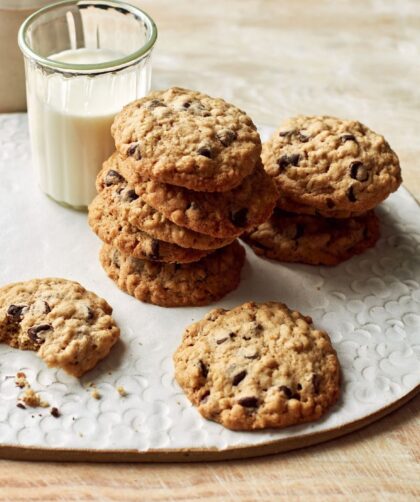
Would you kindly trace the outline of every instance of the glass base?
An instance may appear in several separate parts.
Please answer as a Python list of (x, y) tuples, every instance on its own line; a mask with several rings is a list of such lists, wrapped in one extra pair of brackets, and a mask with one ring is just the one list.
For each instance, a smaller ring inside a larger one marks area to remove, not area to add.
[(68, 202), (58, 200), (53, 197), (49, 194), (46, 193), (47, 197), (51, 200), (60, 205), (67, 208), (82, 212), (87, 212), (88, 210), (88, 206), (84, 205), (78, 206), (67, 203)]

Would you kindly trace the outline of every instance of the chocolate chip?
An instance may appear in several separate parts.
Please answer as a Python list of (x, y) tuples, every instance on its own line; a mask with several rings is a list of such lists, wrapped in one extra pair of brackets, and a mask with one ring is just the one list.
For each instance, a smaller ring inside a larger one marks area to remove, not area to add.
[(18, 402), (16, 405), (17, 407), (22, 409), (26, 409), (25, 405), (22, 403)]
[(200, 402), (202, 402), (202, 403), (207, 401), (209, 394), (210, 396), (210, 391), (208, 390), (207, 389), (201, 398), (200, 397)]
[(210, 147), (206, 146), (201, 146), (203, 147), (198, 148), (197, 153), (202, 156), (206, 157), (210, 159), (212, 158), (212, 151)]
[(228, 337), (223, 337), (225, 338), (218, 339), (216, 340), (216, 344), (220, 345), (221, 344), (228, 340)]
[(50, 411), (51, 415), (56, 418), (59, 418), (61, 415), (60, 411), (55, 407), (52, 407)]
[(259, 402), (257, 397), (251, 396), (249, 397), (244, 397), (239, 399), (238, 402), (241, 406), (249, 408), (254, 408), (258, 407)]
[(34, 342), (38, 344), (44, 343), (44, 339), (39, 337), (38, 334), (44, 331), (52, 330), (53, 329), (51, 325), (49, 324), (42, 324), (40, 325), (34, 326), (30, 328), (29, 328), (27, 332), (30, 339)]
[(222, 145), (226, 147), (233, 143), (237, 138), (237, 133), (234, 131), (230, 129), (224, 129), (216, 133), (216, 136), (222, 144)]
[(354, 135), (352, 134), (342, 134), (344, 135), (340, 136), (340, 139), (343, 144), (348, 141), (353, 141), (357, 143), (357, 141)]
[(277, 162), (278, 166), (282, 169), (286, 169), (289, 165), (298, 166), (300, 158), (300, 154), (295, 154), (287, 155), (285, 154), (280, 157)]
[(233, 386), (237, 386), (246, 376), (248, 371), (244, 370), (240, 372), (233, 376), (232, 380), (232, 384)]
[(208, 368), (200, 358), (199, 363), (199, 365), (201, 373), (204, 378), (207, 378), (208, 372)]
[(231, 221), (235, 227), (241, 228), (246, 226), (247, 225), (247, 221), (248, 209), (246, 208), (242, 208), (240, 209), (235, 211), (231, 211), (230, 218)]
[(297, 388), (298, 391), (302, 390), (302, 385), (299, 383), (298, 383), (296, 388)]
[(247, 341), (251, 340), (251, 336), (245, 335), (241, 338), (246, 341)]
[(104, 185), (108, 187), (125, 181), (125, 180), (117, 171), (113, 170), (109, 170), (105, 177), (104, 181)]
[(347, 191), (346, 193), (347, 197), (350, 202), (356, 202), (357, 200), (356, 196), (354, 192), (354, 186), (351, 186)]
[(139, 160), (142, 158), (140, 148), (140, 146), (138, 142), (134, 142), (136, 143), (131, 143), (127, 151), (127, 155), (130, 156), (132, 156), (135, 160)]
[(149, 258), (153, 260), (159, 260), (160, 258), (160, 244), (158, 240), (154, 239), (152, 239), (151, 246), (151, 251), (149, 255)]
[(93, 320), (95, 315), (93, 310), (88, 306), (87, 307), (87, 314), (86, 319), (89, 321)]
[(304, 234), (304, 225), (302, 224), (297, 224), (296, 227), (296, 231), (294, 239), (297, 240)]
[(187, 101), (188, 102), (183, 103), (182, 106), (182, 107), (186, 109), (190, 108), (191, 104), (191, 103)]
[(369, 176), (369, 174), (363, 163), (360, 161), (354, 161), (349, 164), (350, 173), (350, 177), (357, 180), (358, 181), (363, 182), (368, 180)]
[(139, 197), (136, 192), (132, 189), (125, 191), (124, 195), (123, 196), (123, 200), (127, 202), (133, 202), (133, 201), (138, 199)]
[(229, 334), (229, 336), (232, 340), (233, 339), (237, 336), (236, 333), (232, 332)]
[(332, 199), (328, 197), (327, 199), (326, 197), (326, 203), (328, 208), (331, 209), (335, 207), (335, 203)]
[(315, 394), (318, 394), (320, 389), (321, 378), (317, 374), (313, 373), (312, 378), (312, 383), (313, 389)]
[(49, 304), (45, 301), (44, 302), (44, 313), (46, 314), (51, 312), (51, 308)]
[(293, 394), (292, 390), (288, 387), (284, 385), (281, 385), (279, 388), (279, 389), (288, 399), (292, 398)]
[(147, 104), (147, 108), (151, 109), (159, 107), (166, 107), (166, 105), (161, 101), (157, 99), (154, 99)]
[(177, 263), (175, 263), (174, 266), (174, 270), (176, 271), (180, 269), (181, 268), (181, 264)]
[(293, 154), (289, 156), (289, 160), (290, 164), (294, 166), (298, 166), (298, 164), (300, 159), (300, 155), (298, 154)]
[(24, 314), (23, 310), (28, 307), (25, 305), (20, 305), (20, 306), (12, 304), (8, 308), (7, 313), (7, 317), (15, 322), (20, 322), (22, 319)]

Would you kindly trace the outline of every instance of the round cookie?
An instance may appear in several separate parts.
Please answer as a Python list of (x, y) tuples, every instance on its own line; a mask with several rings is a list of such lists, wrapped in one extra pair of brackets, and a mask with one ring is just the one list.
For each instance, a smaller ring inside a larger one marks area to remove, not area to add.
[[(295, 204), (311, 207), (325, 217), (347, 217), (373, 209), (401, 184), (401, 173), (398, 158), (384, 138), (357, 121), (344, 120), (327, 116), (297, 116), (286, 121), (263, 146), (262, 157), (265, 169), (275, 181), (282, 197)], [(289, 206), (281, 205), (285, 209), (293, 209)]]
[(175, 377), (187, 396), (205, 418), (218, 422), (224, 426), (236, 430), (247, 430), (269, 428), (278, 428), (318, 419), (332, 405), (337, 401), (339, 394), (339, 362), (327, 334), (314, 328), (311, 319), (289, 309), (281, 303), (271, 302), (260, 304), (249, 302), (230, 310), (216, 309), (207, 314), (204, 319), (188, 327), (185, 332), (181, 343), (174, 355)]
[(88, 291), (76, 282), (58, 278), (45, 278), (10, 284), (0, 288), (0, 341), (16, 348), (36, 351), (49, 367), (61, 368), (70, 374), (78, 377), (94, 367), (102, 359), (106, 356), (119, 337), (120, 331), (111, 317), (112, 309), (105, 300)]
[(222, 99), (210, 97), (201, 93), (176, 87), (167, 90), (153, 92), (147, 96), (129, 104), (117, 115), (111, 129), (118, 151), (123, 158), (131, 157), (132, 161), (131, 168), (141, 176), (199, 191), (227, 191), (238, 185), (244, 177), (251, 173), (260, 157), (261, 149), (261, 141), (255, 126), (247, 114)]
[(237, 237), (248, 228), (258, 225), (269, 217), (276, 203), (278, 195), (274, 183), (266, 173), (259, 161), (252, 174), (246, 177), (238, 187), (222, 193), (216, 193), (196, 192), (185, 188), (149, 180), (143, 180), (138, 177), (130, 175), (129, 161), (116, 160), (118, 168), (134, 187), (136, 192), (151, 206), (175, 224), (202, 233), (222, 239)]
[(139, 196), (118, 171), (114, 156), (106, 162), (97, 177), (97, 188), (101, 193), (101, 197), (108, 207), (116, 207), (122, 218), (135, 227), (145, 232), (153, 238), (174, 244), (184, 248), (190, 248), (204, 250), (214, 250), (225, 246), (232, 242), (233, 238), (221, 239), (193, 231), (184, 227), (179, 226), (172, 222), (145, 202), (143, 196)]
[(105, 244), (100, 253), (100, 261), (108, 276), (124, 291), (141, 301), (167, 307), (194, 306), (206, 305), (220, 299), (239, 285), (241, 271), (245, 257), (244, 248), (236, 241), (226, 247), (218, 250), (199, 261), (187, 265), (154, 263), (149, 261), (137, 259), (123, 255), (117, 250)]
[(379, 221), (373, 210), (358, 218), (334, 219), (315, 216), (287, 213), (276, 208), (270, 219), (241, 237), (243, 241), (250, 245), (256, 254), (264, 257), (286, 262), (296, 262), (315, 265), (336, 265), (374, 246), (380, 235)]
[(168, 243), (154, 238), (129, 223), (123, 216), (119, 210), (117, 205), (111, 201), (107, 201), (101, 192), (95, 198), (89, 207), (88, 221), (92, 229), (102, 241), (115, 247), (125, 254), (141, 259), (171, 263), (187, 263), (196, 261), (207, 255), (208, 251), (183, 248), (175, 244)]

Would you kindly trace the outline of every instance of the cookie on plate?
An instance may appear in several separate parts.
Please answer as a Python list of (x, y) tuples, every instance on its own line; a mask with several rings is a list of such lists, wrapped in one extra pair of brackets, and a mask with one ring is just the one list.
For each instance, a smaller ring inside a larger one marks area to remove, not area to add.
[(78, 377), (94, 367), (102, 359), (106, 356), (119, 337), (120, 332), (111, 316), (112, 309), (105, 300), (88, 291), (76, 282), (58, 278), (45, 278), (10, 284), (0, 288), (0, 341), (16, 348), (36, 351), (48, 366), (61, 368), (70, 374)]
[(288, 213), (276, 208), (270, 219), (241, 237), (243, 241), (250, 245), (256, 254), (279, 261), (294, 262), (316, 265), (335, 265), (365, 251), (374, 245), (380, 236), (379, 221), (373, 210), (356, 218), (334, 219), (308, 215)]
[(236, 107), (219, 98), (213, 98), (198, 92), (175, 87), (167, 90), (153, 92), (147, 96), (129, 104), (117, 115), (111, 129), (118, 151), (123, 158), (130, 157), (133, 161), (131, 165), (133, 171), (143, 177), (151, 178), (163, 182), (182, 186), (198, 191), (224, 191), (229, 190), (240, 184), (243, 178), (251, 173), (260, 157), (261, 149), (261, 141), (255, 126), (248, 115)]
[(120, 172), (126, 177), (134, 187), (138, 195), (142, 196), (145, 201), (175, 224), (202, 233), (222, 239), (237, 237), (248, 228), (260, 224), (269, 217), (275, 205), (278, 196), (276, 188), (271, 178), (265, 172), (259, 160), (252, 173), (244, 179), (240, 185), (229, 191), (212, 193), (198, 192), (181, 187), (150, 180), (143, 180), (138, 177), (130, 178), (129, 159), (125, 161), (117, 161)]
[(89, 207), (89, 214), (88, 218), (90, 226), (102, 241), (115, 247), (125, 254), (141, 259), (145, 259), (153, 261), (161, 261), (169, 263), (188, 263), (196, 261), (207, 255), (209, 251), (186, 248), (156, 239), (132, 225), (126, 220), (116, 204), (112, 201), (107, 200), (101, 192), (95, 198)]
[(110, 278), (124, 291), (141, 301), (167, 307), (190, 306), (206, 305), (218, 300), (237, 287), (239, 283), (241, 270), (245, 259), (244, 248), (235, 241), (228, 246), (217, 251), (194, 263), (182, 265), (178, 264), (155, 263), (150, 261), (137, 259), (121, 254), (118, 250), (104, 244), (100, 253), (100, 262)]
[[(285, 121), (282, 125), (263, 146), (262, 158), (266, 171), (272, 176), (276, 183), (281, 196), (296, 204), (310, 207), (325, 217), (347, 217), (366, 212), (376, 206), (399, 187), (402, 181), (398, 157), (383, 137), (375, 133), (359, 122), (324, 116), (298, 116)], [(283, 209), (293, 210), (290, 206)]]
[(225, 246), (234, 240), (234, 237), (222, 239), (196, 232), (185, 227), (178, 226), (145, 202), (144, 197), (137, 195), (132, 186), (128, 184), (118, 169), (117, 154), (114, 154), (104, 165), (97, 177), (97, 187), (101, 194), (101, 198), (107, 207), (116, 208), (117, 212), (121, 214), (122, 218), (138, 229), (144, 231), (153, 238), (183, 247), (204, 250), (214, 250)]
[(193, 324), (186, 329), (182, 342), (174, 355), (175, 377), (187, 396), (205, 418), (215, 421), (230, 429), (245, 430), (268, 428), (278, 428), (319, 419), (339, 398), (340, 378), (339, 362), (327, 334), (314, 328), (310, 318), (289, 309), (281, 303), (271, 302), (260, 304), (249, 302), (230, 310), (216, 309), (207, 314), (203, 320)]

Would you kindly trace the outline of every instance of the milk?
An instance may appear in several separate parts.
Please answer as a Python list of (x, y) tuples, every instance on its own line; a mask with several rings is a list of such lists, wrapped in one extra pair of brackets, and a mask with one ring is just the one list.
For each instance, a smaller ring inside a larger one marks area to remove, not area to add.
[[(110, 129), (115, 114), (128, 102), (136, 97), (136, 75), (131, 72), (106, 73), (92, 78), (85, 75), (66, 77), (57, 72), (47, 76), (32, 71), (27, 73), (36, 80), (28, 84), (29, 115), (33, 160), (41, 189), (55, 200), (77, 208), (85, 208), (95, 196), (95, 178), (103, 162), (115, 149)], [(71, 64), (94, 64), (114, 60), (124, 55), (109, 50), (101, 49), (76, 49), (57, 53), (48, 58)]]

